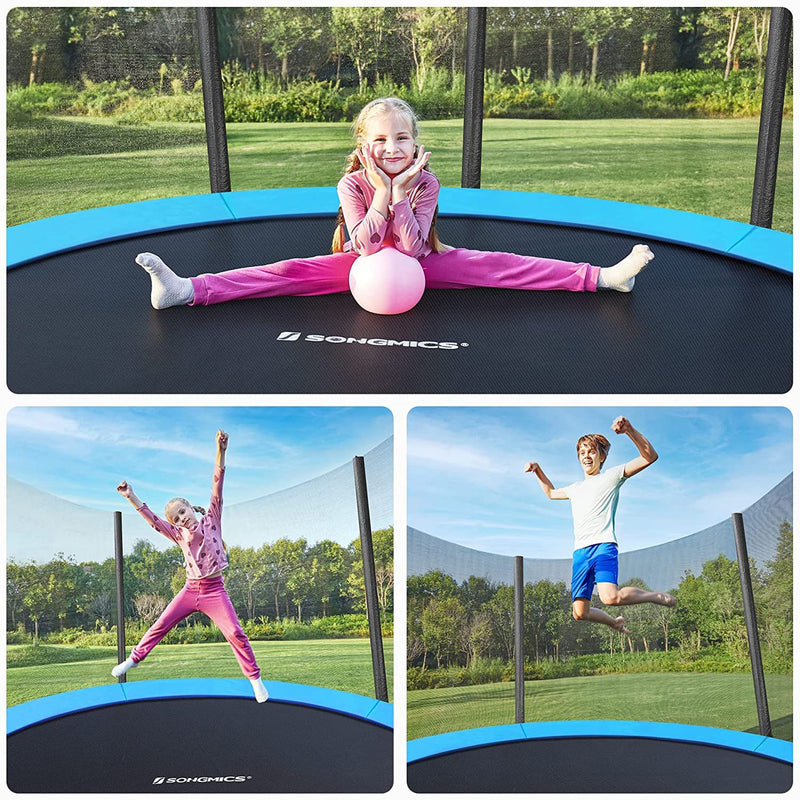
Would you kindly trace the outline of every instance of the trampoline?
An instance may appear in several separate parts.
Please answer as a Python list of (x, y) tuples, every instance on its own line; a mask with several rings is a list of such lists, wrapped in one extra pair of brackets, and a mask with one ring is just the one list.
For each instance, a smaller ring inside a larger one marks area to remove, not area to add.
[(792, 386), (792, 236), (752, 225), (667, 209), (555, 195), (472, 189), (443, 189), (440, 198), (440, 234), (445, 243), (474, 249), (511, 251), (607, 265), (617, 262), (638, 241), (650, 244), (656, 255), (631, 293), (534, 292), (496, 289), (428, 290), (417, 307), (401, 316), (375, 316), (361, 309), (348, 293), (313, 297), (284, 297), (154, 311), (149, 304), (149, 278), (133, 261), (139, 251), (157, 252), (182, 276), (329, 252), (337, 200), (334, 188), (229, 192), (141, 202), (53, 217), (8, 228), (7, 382), (16, 393), (145, 393), (198, 391), (172, 382), (175, 364), (201, 376), (204, 393), (585, 393), (587, 369), (593, 391), (601, 393), (784, 393)]
[(792, 785), (792, 743), (763, 736), (713, 728), (665, 723), (614, 721), (570, 721), (566, 722), (528, 723), (476, 729), (411, 740), (408, 744), (408, 785), (414, 792), (490, 792), (496, 794), (511, 792), (630, 792), (649, 793), (672, 792), (786, 792)]
[(7, 784), (12, 791), (25, 793), (78, 792), (386, 792), (392, 786), (392, 705), (371, 698), (317, 687), (266, 681), (271, 699), (262, 705), (254, 702), (249, 681), (229, 679), (178, 679), (130, 682), (84, 689), (35, 700), (7, 709)]

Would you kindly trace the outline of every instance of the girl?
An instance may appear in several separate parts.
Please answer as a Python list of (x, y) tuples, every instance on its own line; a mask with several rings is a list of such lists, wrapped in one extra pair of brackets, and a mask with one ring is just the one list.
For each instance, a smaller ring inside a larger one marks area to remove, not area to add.
[[(628, 256), (613, 267), (605, 268), (544, 258), (452, 248), (440, 243), (435, 231), (439, 181), (426, 168), (431, 154), (415, 143), (418, 133), (416, 115), (405, 101), (392, 97), (374, 100), (363, 108), (354, 124), (357, 149), (350, 155), (346, 171), (337, 188), (341, 205), (331, 254), (308, 258), (291, 259), (264, 266), (250, 267), (190, 278), (178, 277), (159, 257), (151, 253), (140, 253), (135, 260), (151, 275), (151, 304), (158, 309), (176, 305), (207, 305), (236, 299), (291, 295), (312, 295), (347, 291), (350, 267), (359, 255), (368, 255), (387, 245), (418, 259), (425, 272), (427, 288), (485, 287), (542, 290), (596, 291), (599, 287), (625, 292), (632, 290), (635, 277), (654, 256), (646, 245), (636, 245)], [(344, 226), (350, 239), (344, 242)]]
[[(251, 681), (256, 700), (261, 703), (267, 700), (269, 695), (260, 677), (260, 672), (248, 639), (239, 623), (232, 603), (224, 587), (222, 572), (228, 565), (227, 553), (221, 532), (222, 491), (228, 435), (220, 430), (216, 434), (217, 451), (209, 512), (181, 498), (174, 498), (167, 503), (165, 510), (166, 521), (159, 518), (137, 497), (128, 483), (124, 481), (116, 488), (156, 530), (180, 546), (185, 556), (186, 584), (132, 651), (131, 656), (111, 670), (114, 677), (119, 677), (139, 664), (172, 628), (195, 611), (202, 611), (214, 621), (232, 647), (243, 672)], [(194, 512), (201, 514), (199, 521)]]

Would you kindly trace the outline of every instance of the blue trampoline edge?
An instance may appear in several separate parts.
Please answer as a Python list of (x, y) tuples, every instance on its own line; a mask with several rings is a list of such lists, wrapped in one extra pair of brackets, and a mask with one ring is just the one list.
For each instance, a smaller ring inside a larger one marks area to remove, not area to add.
[[(234, 697), (253, 699), (252, 688), (246, 679), (217, 679), (179, 679), (149, 680), (110, 684), (71, 691), (37, 699), (7, 708), (7, 735), (59, 717), (100, 707), (149, 700), (192, 697)], [(393, 705), (365, 696), (342, 691), (307, 685), (265, 680), (270, 696), (269, 702), (300, 704), (354, 717), (387, 728), (393, 728)]]
[(453, 752), (515, 741), (578, 737), (629, 738), (633, 737), (688, 742), (746, 752), (793, 764), (793, 743), (786, 741), (749, 733), (702, 726), (640, 721), (592, 720), (588, 721), (565, 721), (513, 724), (463, 730), (410, 740), (407, 744), (407, 759), (409, 763)]
[[(440, 196), (441, 216), (466, 216), (588, 228), (655, 239), (727, 255), (784, 272), (793, 272), (792, 235), (743, 223), (689, 212), (622, 202), (551, 194), (482, 189), (464, 189), (443, 187)], [(12, 268), (51, 255), (99, 243), (176, 229), (249, 220), (301, 216), (333, 216), (338, 206), (335, 186), (289, 189), (271, 189), (184, 196), (143, 201), (75, 212), (13, 226), (7, 229), (7, 267)]]

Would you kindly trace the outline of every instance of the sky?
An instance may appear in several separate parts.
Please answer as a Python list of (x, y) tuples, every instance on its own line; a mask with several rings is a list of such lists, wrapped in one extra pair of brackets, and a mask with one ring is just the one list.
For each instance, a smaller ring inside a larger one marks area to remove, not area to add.
[(202, 506), (207, 504), (216, 452), (216, 431), (222, 427), (230, 436), (226, 460), (225, 503), (233, 504), (258, 498), (317, 477), (368, 451), (393, 434), (392, 414), (385, 408), (317, 407), (112, 407), (11, 408), (7, 422), (7, 475), (74, 503), (100, 510), (130, 510), (115, 490), (122, 479), (130, 482), (140, 499), (159, 510), (173, 496), (184, 496)]
[(618, 407), (608, 408), (562, 407), (554, 408), (417, 408), (410, 411), (408, 423), (408, 525), (440, 538), (486, 552), (535, 558), (570, 558), (573, 540), (570, 501), (548, 501), (533, 475), (522, 472), (526, 462), (537, 461), (556, 487), (566, 486), (584, 477), (575, 452), (576, 440), (585, 433), (603, 433), (612, 443), (606, 466), (625, 463), (638, 455), (632, 440), (609, 431), (613, 419), (622, 414), (650, 440), (660, 456), (657, 462), (623, 484), (616, 519), (620, 552), (643, 548), (695, 533), (749, 507), (792, 471), (792, 416), (783, 408)]

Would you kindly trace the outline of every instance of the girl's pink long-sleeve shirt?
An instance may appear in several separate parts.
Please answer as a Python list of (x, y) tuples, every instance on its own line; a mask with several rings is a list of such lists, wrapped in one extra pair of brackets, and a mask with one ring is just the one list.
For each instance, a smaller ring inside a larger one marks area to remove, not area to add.
[(199, 579), (216, 573), (228, 566), (228, 561), (222, 541), (221, 525), (222, 493), (224, 467), (216, 466), (213, 475), (211, 499), (207, 513), (201, 518), (197, 527), (192, 531), (172, 524), (158, 517), (144, 504), (137, 510), (155, 530), (180, 546), (185, 558), (186, 579)]
[(337, 189), (350, 239), (344, 246), (345, 252), (355, 251), (362, 255), (370, 255), (387, 245), (418, 259), (430, 254), (432, 250), (428, 242), (428, 236), (437, 204), (440, 184), (433, 172), (421, 171), (415, 185), (407, 191), (407, 196), (403, 201), (389, 206), (388, 218), (370, 206), (376, 192), (363, 169), (346, 175), (338, 182)]

